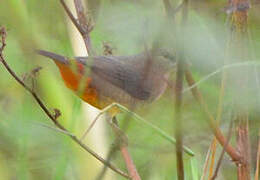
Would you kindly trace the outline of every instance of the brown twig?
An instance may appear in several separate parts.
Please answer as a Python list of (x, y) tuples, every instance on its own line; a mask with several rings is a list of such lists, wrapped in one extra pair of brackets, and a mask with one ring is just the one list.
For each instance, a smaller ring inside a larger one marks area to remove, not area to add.
[(0, 34), (2, 39), (2, 45), (0, 49), (0, 61), (4, 66), (11, 76), (23, 87), (31, 94), (36, 101), (40, 107), (50, 119), (54, 124), (57, 127), (63, 131), (76, 143), (98, 160), (102, 163), (109, 167), (112, 170), (118, 174), (129, 179), (131, 178), (125, 173), (120, 170), (110, 163), (106, 161), (100, 156), (87, 146), (79, 140), (76, 136), (72, 134), (63, 126), (59, 123), (55, 117), (48, 109), (42, 101), (34, 91), (22, 81), (10, 67), (7, 63), (3, 55), (3, 51), (5, 46), (6, 46), (6, 33), (5, 28), (1, 28), (0, 30)]
[[(119, 141), (115, 141), (115, 143), (109, 148), (109, 152), (106, 158), (106, 161), (110, 162), (116, 153), (118, 149), (118, 147), (117, 142)], [(100, 171), (95, 179), (98, 180), (102, 180), (104, 177), (106, 173), (108, 168), (106, 167), (108, 166), (103, 166), (102, 170)]]
[(258, 145), (257, 156), (256, 165), (255, 176), (255, 180), (259, 180), (259, 176), (260, 166), (260, 129), (257, 131), (259, 131), (258, 136)]
[[(65, 0), (60, 0), (61, 3), (68, 16), (79, 32), (84, 40), (85, 46), (89, 55), (94, 55), (95, 53), (92, 47), (91, 39), (89, 33), (93, 30), (93, 26), (88, 22), (87, 21), (86, 17), (85, 17), (83, 5), (81, 0), (74, 0), (75, 8), (77, 13), (78, 19), (74, 17), (74, 16), (64, 1)], [(88, 21), (90, 21), (89, 19)]]
[(82, 0), (74, 0), (75, 8), (77, 13), (78, 21), (80, 25), (84, 31), (81, 34), (85, 43), (87, 50), (90, 56), (94, 55), (94, 51), (93, 50), (91, 41), (89, 33), (93, 30), (93, 25), (91, 23), (91, 17), (90, 19), (88, 15), (88, 20), (85, 14), (83, 5)]
[(238, 113), (236, 129), (237, 131), (237, 147), (242, 157), (242, 162), (237, 165), (238, 173), (238, 180), (249, 180), (251, 179), (250, 168), (250, 149), (249, 132), (248, 127), (249, 129), (248, 122), (248, 115), (246, 114), (241, 114), (243, 113), (239, 114)]
[[(209, 119), (209, 121), (208, 122), (210, 127), (218, 141), (222, 146), (223, 148), (226, 143), (227, 141), (226, 139), (217, 125), (215, 120), (211, 113), (210, 112), (207, 105), (204, 100), (202, 95), (197, 88), (198, 87), (193, 87), (191, 90), (192, 93), (195, 98), (198, 102)], [(241, 160), (241, 156), (240, 155), (235, 148), (233, 148), (229, 143), (226, 148), (227, 153), (229, 154), (233, 161), (238, 162), (242, 161)], [(186, 67), (185, 72), (186, 81), (190, 87), (194, 85), (195, 84), (195, 80), (194, 80), (192, 75), (188, 67)]]
[(6, 29), (3, 27), (0, 28), (1, 43), (0, 51), (2, 55), (2, 53), (3, 51), (6, 46), (6, 35), (7, 37)]
[[(218, 127), (222, 116), (223, 108), (223, 101), (225, 93), (226, 84), (227, 80), (227, 74), (226, 70), (223, 70), (222, 75), (220, 88), (218, 100), (218, 104), (216, 120), (216, 124)], [(209, 173), (209, 179), (213, 176), (213, 172), (215, 161), (215, 156), (217, 148), (217, 140), (215, 136), (212, 143), (212, 152), (210, 168)], [(225, 59), (224, 65), (226, 64), (226, 60)]]
[(217, 165), (214, 173), (212, 177), (211, 176), (211, 180), (215, 180), (218, 174), (219, 169), (221, 165), (224, 155), (226, 151), (226, 148), (231, 138), (233, 125), (233, 120), (230, 121), (230, 122), (228, 134), (226, 140), (227, 138), (227, 141), (224, 146), (222, 150), (221, 154), (217, 163)]
[[(176, 148), (177, 169), (177, 172), (178, 180), (184, 180), (184, 171), (183, 156), (183, 152), (182, 148), (183, 144), (182, 121), (182, 116), (181, 112), (182, 104), (182, 94), (184, 77), (185, 59), (184, 52), (183, 54), (183, 49), (181, 49), (179, 59), (177, 63), (176, 83), (175, 90), (175, 128)], [(183, 2), (182, 23), (182, 32), (185, 33), (185, 27), (187, 22), (188, 12), (188, 0), (184, 0)], [(183, 43), (181, 48), (185, 48)]]
[[(231, 36), (231, 46), (230, 50), (232, 57), (238, 60), (238, 61), (242, 61), (249, 58), (249, 49), (248, 39), (249, 41), (248, 34), (248, 14), (250, 6), (250, 0), (229, 0), (228, 4), (231, 8), (230, 15), (231, 24), (230, 28)], [(245, 106), (241, 106), (241, 99), (234, 99), (235, 104), (236, 112), (235, 111), (237, 117), (236, 122), (237, 148), (241, 156), (242, 161), (237, 165), (237, 176), (238, 180), (251, 180), (251, 171), (250, 173), (251, 165), (251, 160), (249, 130), (249, 108)], [(236, 95), (241, 95), (247, 97), (250, 93), (248, 89), (249, 85), (250, 78), (249, 73), (249, 69), (244, 69), (239, 73), (244, 75), (239, 78), (234, 74), (234, 86)]]
[[(117, 139), (116, 139), (114, 144), (112, 145), (106, 158), (106, 162), (107, 161), (109, 162), (114, 156), (119, 149), (120, 145), (121, 142)], [(122, 127), (120, 129), (125, 132), (128, 127), (130, 121), (129, 120), (130, 116), (129, 115), (124, 119)], [(107, 170), (107, 166), (104, 166), (98, 175), (96, 179), (97, 180), (101, 180), (103, 179), (105, 175)], [(135, 171), (138, 172), (135, 170), (131, 172), (133, 172), (134, 174)], [(123, 158), (125, 158), (124, 156), (126, 155), (123, 155)], [(114, 120), (114, 122), (118, 122), (116, 121)], [(126, 165), (130, 167), (132, 166)], [(122, 155), (122, 150), (121, 153)], [(130, 153), (129, 156), (130, 158)], [(128, 157), (127, 159), (129, 159)]]
[(131, 156), (128, 151), (127, 147), (124, 147), (124, 146), (120, 148), (121, 153), (126, 163), (128, 171), (133, 180), (141, 180), (141, 179), (137, 171), (132, 159), (131, 160)]
[(61, 3), (64, 9), (72, 22), (80, 33), (83, 34), (85, 33), (84, 30), (80, 25), (77, 20), (72, 13), (64, 1), (65, 0), (60, 0)]
[(182, 95), (183, 83), (184, 73), (184, 69), (183, 59), (180, 59), (177, 64), (177, 74), (176, 78), (175, 95), (176, 93), (175, 100), (175, 125), (174, 123), (175, 128), (176, 148), (177, 169), (178, 180), (184, 180), (184, 174), (183, 157), (183, 153), (182, 148), (183, 144), (182, 135), (182, 121), (181, 117)]
[[(121, 138), (123, 139), (121, 140), (119, 139), (119, 143), (118, 143), (120, 151), (124, 160), (126, 164), (126, 166), (131, 178), (134, 180), (141, 180), (140, 176), (139, 175), (132, 159), (130, 154), (127, 149), (128, 143), (124, 141), (126, 141), (128, 140), (121, 137), (125, 136), (125, 134), (119, 129), (118, 122), (116, 118), (117, 117), (113, 117), (113, 123), (118, 129), (121, 132), (118, 136), (117, 132), (118, 131), (114, 129), (114, 132), (117, 138)], [(124, 134), (121, 134), (122, 133)]]
[[(175, 89), (174, 87), (175, 93), (175, 100), (174, 105), (175, 115), (174, 119), (175, 123), (174, 125), (176, 142), (176, 158), (177, 174), (178, 180), (184, 180), (184, 171), (183, 158), (182, 145), (183, 147), (182, 122), (181, 110), (182, 102), (182, 94), (184, 75), (184, 66), (185, 64), (184, 59), (184, 55), (181, 50), (179, 59), (177, 62), (177, 67)], [(163, 2), (169, 22), (170, 20), (174, 21), (175, 12), (174, 8), (171, 5), (169, 0), (163, 0)], [(188, 10), (187, 8), (188, 2), (189, 1), (185, 0), (182, 2), (184, 3), (183, 16), (183, 20), (182, 22), (183, 28), (182, 30), (184, 31), (187, 18), (187, 14)]]

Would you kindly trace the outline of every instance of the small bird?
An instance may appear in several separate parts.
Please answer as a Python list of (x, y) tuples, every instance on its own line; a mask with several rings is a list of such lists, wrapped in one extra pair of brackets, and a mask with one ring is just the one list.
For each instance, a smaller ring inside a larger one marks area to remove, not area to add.
[[(50, 52), (42, 50), (38, 50), (37, 53), (53, 60), (59, 69), (62, 77), (67, 87), (76, 93), (82, 100), (95, 107), (101, 110), (108, 108), (112, 104), (116, 103), (124, 106), (131, 110), (137, 106), (135, 105), (142, 105), (157, 100), (164, 92), (169, 84), (169, 75), (174, 69), (176, 62), (174, 57), (167, 51), (160, 49), (143, 52), (137, 55), (125, 56), (106, 56), (78, 57), (70, 58)], [(123, 143), (127, 143), (127, 138), (122, 130), (111, 121), (109, 122)], [(112, 120), (122, 110), (116, 106), (101, 112), (108, 112), (109, 118), (108, 120)], [(155, 131), (163, 137), (170, 141), (171, 143), (175, 143), (175, 139), (164, 133), (156, 127), (148, 122), (144, 123), (150, 126)], [(100, 114), (99, 114), (81, 138), (83, 140), (98, 118)], [(183, 147), (185, 152), (193, 156), (193, 152), (187, 148)]]
[(159, 98), (164, 92), (166, 90), (170, 73), (173, 69), (174, 64), (174, 57), (167, 52), (161, 49), (159, 50), (151, 50), (136, 55), (126, 56), (104, 56), (80, 57), (70, 58), (50, 52), (42, 50), (37, 50), (37, 53), (53, 60), (58, 67), (62, 77), (67, 87), (77, 94), (82, 100), (99, 109), (103, 109), (113, 103), (117, 103), (129, 108), (133, 107), (133, 105), (145, 104), (153, 101)]

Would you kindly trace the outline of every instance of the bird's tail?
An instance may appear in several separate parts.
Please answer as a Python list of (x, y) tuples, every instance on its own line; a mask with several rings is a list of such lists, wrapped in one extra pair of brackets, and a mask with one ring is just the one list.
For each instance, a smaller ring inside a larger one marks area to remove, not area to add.
[(60, 62), (66, 64), (68, 63), (68, 58), (64, 56), (59, 55), (54, 53), (43, 50), (36, 50), (36, 53), (43, 56), (47, 57)]

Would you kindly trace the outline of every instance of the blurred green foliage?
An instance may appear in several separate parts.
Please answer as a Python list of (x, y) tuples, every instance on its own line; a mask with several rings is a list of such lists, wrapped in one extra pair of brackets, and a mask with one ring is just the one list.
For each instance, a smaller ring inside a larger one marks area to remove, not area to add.
[[(42, 125), (52, 126), (51, 122), (27, 92), (11, 78), (4, 68), (0, 66), (0, 166), (0, 179), (34, 180), (59, 179), (88, 179), (95, 176), (93, 172), (96, 160), (91, 157), (67, 137)], [(64, 85), (57, 69), (53, 63), (35, 55), (34, 50), (38, 48), (48, 50), (69, 56), (73, 56), (65, 14), (58, 0), (46, 0), (42, 1), (30, 0), (1, 0), (0, 5), (0, 26), (5, 26), (8, 32), (7, 45), (4, 55), (14, 71), (21, 77), (37, 66), (43, 67), (37, 79), (35, 90), (49, 108), (59, 108), (63, 114), (58, 120), (71, 131), (77, 135), (83, 134), (81, 126), (86, 119), (83, 115), (81, 100), (75, 96)], [(124, 55), (143, 51), (146, 43), (150, 46), (156, 38), (169, 39), (177, 42), (170, 42), (173, 47), (178, 46), (179, 37), (170, 38), (171, 27), (165, 25), (165, 14), (162, 2), (157, 0), (143, 0), (139, 2), (135, 1), (103, 0), (99, 9), (94, 31), (90, 34), (97, 53), (102, 54), (102, 42), (108, 42), (115, 48), (114, 53)], [(225, 58), (225, 46), (228, 35), (227, 16), (223, 10), (228, 2), (221, 0), (206, 1), (199, 0), (191, 2), (189, 18), (189, 31), (186, 38), (185, 52), (192, 65), (193, 75), (198, 80), (213, 71), (222, 66)], [(129, 148), (135, 163), (143, 179), (157, 180), (162, 179), (176, 179), (175, 151), (173, 146), (146, 127), (131, 121), (127, 131), (129, 139)], [(206, 123), (207, 118), (203, 114), (191, 94), (187, 91), (184, 95), (183, 117), (184, 125), (184, 143), (196, 153), (195, 160), (185, 155), (185, 169), (186, 179), (198, 179), (197, 174), (201, 174), (208, 147), (213, 136)], [(172, 135), (174, 127), (173, 120), (173, 89), (169, 89), (160, 100), (139, 110), (138, 114)], [(260, 7), (253, 4), (250, 10), (250, 34), (252, 43), (250, 49), (254, 54), (254, 60), (259, 59), (260, 55)], [(216, 115), (220, 80), (220, 74), (201, 84), (200, 88), (213, 114)], [(226, 156), (220, 174), (220, 179), (235, 179), (236, 175), (235, 168)], [(229, 106), (232, 100), (227, 97), (224, 103), (224, 109), (222, 129), (226, 132), (231, 110)], [(260, 127), (257, 118), (259, 110), (257, 103), (252, 116), (252, 127)], [(118, 152), (113, 161), (120, 168), (125, 170), (124, 164)], [(107, 127), (106, 137), (111, 145), (114, 138), (111, 132)], [(252, 142), (256, 142), (257, 128), (252, 128), (251, 132)], [(125, 114), (120, 114), (119, 119), (123, 121)], [(176, 6), (179, 2), (174, 0), (172, 3)], [(82, 157), (87, 158), (83, 164)], [(114, 176), (118, 179), (123, 179), (122, 177)], [(179, 14), (176, 19), (178, 24)]]

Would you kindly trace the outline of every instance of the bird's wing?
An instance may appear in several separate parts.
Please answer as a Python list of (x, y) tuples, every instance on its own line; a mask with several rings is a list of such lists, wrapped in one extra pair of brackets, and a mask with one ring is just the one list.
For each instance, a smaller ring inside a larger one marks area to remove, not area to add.
[[(96, 56), (98, 57), (93, 57), (91, 61), (90, 58), (82, 57), (76, 57), (76, 59), (86, 65), (86, 66), (91, 68), (91, 72), (103, 79), (107, 81), (115, 86), (120, 88), (125, 91), (131, 96), (140, 100), (145, 100), (149, 98), (150, 96), (150, 90), (146, 87), (143, 86), (144, 82), (144, 73), (139, 71), (130, 64), (126, 64), (123, 62), (117, 59), (117, 57), (111, 56), (112, 57), (102, 56)], [(98, 83), (100, 82), (93, 82), (95, 87), (96, 86), (101, 86), (103, 85)]]

